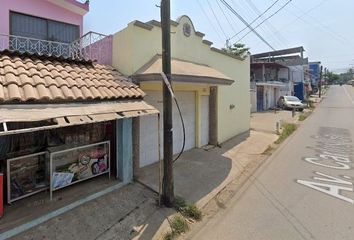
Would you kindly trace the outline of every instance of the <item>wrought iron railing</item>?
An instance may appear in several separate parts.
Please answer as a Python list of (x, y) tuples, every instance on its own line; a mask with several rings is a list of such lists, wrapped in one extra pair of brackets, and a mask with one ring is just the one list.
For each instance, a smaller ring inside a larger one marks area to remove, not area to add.
[(44, 40), (32, 38), (23, 37), (19, 36), (7, 35), (0, 34), (0, 50), (8, 49), (10, 50), (17, 51), (22, 53), (27, 52), (33, 54), (46, 55), (50, 56), (63, 57), (70, 57), (70, 44), (66, 43), (51, 41)]
[(44, 40), (40, 39), (17, 36), (0, 34), (0, 51), (6, 49), (23, 53), (27, 52), (28, 53), (42, 55), (59, 57), (80, 59), (96, 61), (102, 64), (112, 65), (112, 36), (109, 36), (93, 32), (89, 32), (80, 38), (71, 43), (67, 43)]
[(72, 53), (72, 57), (77, 58), (81, 58), (89, 60), (94, 60), (102, 64), (111, 65), (112, 63), (112, 35), (104, 35), (99, 33), (93, 32), (88, 32), (79, 39), (70, 44)]

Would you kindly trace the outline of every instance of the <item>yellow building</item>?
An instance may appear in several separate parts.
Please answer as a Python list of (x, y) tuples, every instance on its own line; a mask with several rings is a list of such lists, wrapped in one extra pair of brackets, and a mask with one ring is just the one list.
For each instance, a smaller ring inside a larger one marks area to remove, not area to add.
[[(218, 144), (238, 135), (249, 131), (250, 121), (250, 66), (249, 57), (243, 60), (211, 46), (213, 42), (203, 39), (204, 34), (195, 30), (192, 22), (188, 16), (182, 16), (176, 21), (171, 21), (172, 75), (173, 86), (181, 108), (186, 130), (186, 145), (185, 150), (210, 144)], [(127, 27), (113, 36), (113, 66), (126, 75), (131, 76), (133, 80), (140, 84), (143, 91), (147, 93), (146, 101), (162, 111), (162, 105), (161, 48), (161, 27), (160, 22), (153, 20), (146, 23), (135, 21), (129, 23)], [(157, 141), (158, 132), (156, 116), (141, 117), (140, 124), (140, 166), (148, 165), (158, 160)], [(183, 137), (181, 123), (177, 110), (173, 110), (174, 153), (178, 153), (182, 147)]]

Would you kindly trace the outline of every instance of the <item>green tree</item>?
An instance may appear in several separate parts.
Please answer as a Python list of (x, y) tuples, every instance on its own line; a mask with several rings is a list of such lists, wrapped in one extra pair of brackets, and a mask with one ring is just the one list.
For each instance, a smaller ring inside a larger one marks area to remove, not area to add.
[(247, 56), (248, 52), (250, 48), (246, 47), (245, 44), (239, 43), (233, 43), (235, 44), (225, 47), (227, 48), (222, 48), (222, 50), (230, 54), (234, 55), (243, 59), (245, 59)]
[(340, 80), (340, 75), (329, 71), (328, 72), (325, 76), (325, 78), (327, 78), (329, 84), (334, 84), (339, 82)]

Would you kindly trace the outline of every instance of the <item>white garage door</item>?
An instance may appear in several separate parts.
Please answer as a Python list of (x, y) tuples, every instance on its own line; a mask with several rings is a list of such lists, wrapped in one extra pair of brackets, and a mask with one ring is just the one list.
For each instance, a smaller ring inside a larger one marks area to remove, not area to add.
[[(141, 117), (140, 132), (140, 168), (158, 161), (158, 140), (157, 136), (158, 132), (157, 127), (157, 116), (145, 116)], [(195, 92), (175, 92), (180, 106), (186, 129), (186, 138), (185, 151), (195, 147), (195, 113), (196, 109), (195, 100)], [(183, 136), (181, 121), (175, 104), (173, 103), (173, 151), (175, 155), (180, 152), (182, 146)], [(162, 159), (163, 141), (162, 143), (163, 131), (162, 126), (163, 122), (163, 118), (162, 114), (163, 110), (162, 92), (158, 91), (144, 91), (147, 95), (144, 99), (145, 101), (154, 106), (160, 111), (161, 115), (160, 135), (161, 143), (161, 157)]]

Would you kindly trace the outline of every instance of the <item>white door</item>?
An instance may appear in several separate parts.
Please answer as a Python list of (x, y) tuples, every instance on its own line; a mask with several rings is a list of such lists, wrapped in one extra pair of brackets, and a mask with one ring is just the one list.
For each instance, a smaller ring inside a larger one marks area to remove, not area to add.
[[(158, 161), (158, 139), (157, 116), (147, 116), (141, 117), (140, 130), (140, 168)], [(185, 151), (195, 147), (195, 114), (196, 110), (195, 99), (195, 92), (175, 92), (180, 106), (186, 130), (186, 136)], [(183, 139), (183, 135), (181, 122), (179, 114), (174, 102), (173, 103), (173, 150), (174, 154), (179, 153), (182, 147)], [(145, 91), (146, 95), (144, 100), (158, 109), (161, 113), (160, 128), (160, 137), (161, 141), (160, 145), (161, 157), (162, 158), (163, 143), (162, 139), (163, 135), (163, 117), (162, 113), (163, 111), (162, 92), (158, 91)]]

